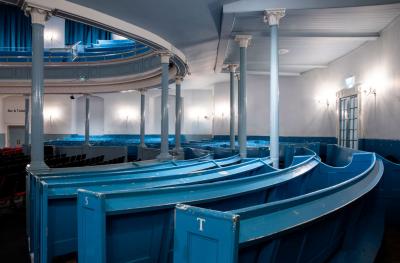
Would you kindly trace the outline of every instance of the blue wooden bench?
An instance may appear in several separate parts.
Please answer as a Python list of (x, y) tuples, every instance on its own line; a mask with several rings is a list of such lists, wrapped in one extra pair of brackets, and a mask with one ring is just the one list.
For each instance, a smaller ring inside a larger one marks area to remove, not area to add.
[[(173, 214), (174, 208), (177, 203), (184, 203), (200, 205), (209, 208), (230, 210), (234, 208), (240, 208), (263, 203), (273, 194), (275, 188), (282, 184), (285, 189), (293, 182), (298, 180), (303, 181), (317, 171), (320, 163), (319, 159), (315, 156), (310, 156), (302, 162), (286, 169), (254, 176), (224, 181), (196, 185), (171, 187), (130, 191), (122, 191), (106, 193), (82, 190), (78, 190), (78, 262), (133, 262), (137, 261), (148, 262), (166, 262), (171, 256), (173, 233)], [(329, 168), (333, 170), (338, 168)]]
[[(37, 185), (40, 179), (46, 179), (50, 177), (55, 178), (66, 178), (68, 179), (88, 177), (103, 175), (110, 175), (111, 173), (120, 174), (128, 173), (129, 174), (133, 172), (136, 173), (147, 171), (161, 170), (165, 168), (178, 167), (184, 165), (196, 164), (205, 159), (208, 159), (208, 155), (204, 157), (192, 160), (180, 161), (156, 162), (150, 162), (128, 163), (112, 165), (105, 165), (89, 167), (69, 168), (52, 169), (50, 172), (32, 173), (27, 173), (26, 182), (26, 212), (28, 245), (30, 252), (34, 253), (32, 245), (34, 241), (31, 236), (31, 229), (35, 230), (33, 222), (35, 211), (38, 205), (33, 203), (37, 200), (36, 195), (39, 195), (39, 189)], [(224, 165), (224, 162), (230, 163), (231, 159), (221, 160), (221, 165)], [(232, 159), (238, 159), (237, 155), (236, 157), (232, 157)]]
[[(112, 184), (121, 189), (127, 188), (126, 186), (142, 188), (151, 187), (159, 181), (158, 185), (167, 184), (171, 184), (181, 177), (185, 177), (189, 173), (217, 167), (220, 167), (239, 162), (241, 160), (237, 155), (226, 159), (218, 160), (201, 161), (193, 163), (189, 163), (173, 167), (163, 168), (156, 166), (155, 169), (137, 169), (129, 171), (114, 171), (113, 173), (97, 175), (94, 173), (89, 173), (82, 175), (56, 176), (41, 177), (37, 176), (34, 177), (35, 194), (33, 194), (32, 207), (31, 226), (35, 226), (34, 230), (31, 234), (31, 240), (33, 253), (38, 259), (39, 251), (39, 240), (44, 239), (43, 243), (47, 244), (47, 237), (58, 245), (55, 254), (62, 255), (66, 251), (75, 251), (76, 222), (76, 207), (75, 203), (77, 189), (82, 187), (95, 186), (104, 186), (99, 189), (108, 189), (103, 185)], [(63, 231), (59, 231), (61, 223)], [(54, 241), (51, 236), (55, 236)], [(48, 236), (44, 233), (49, 232)]]
[[(297, 188), (302, 190), (300, 195), (287, 194), (287, 190), (283, 188), (282, 195), (277, 195), (264, 204), (228, 211), (220, 211), (184, 205), (177, 205), (175, 212), (174, 249), (173, 254), (174, 263), (195, 262), (221, 263), (248, 262), (324, 262), (333, 256), (337, 249), (341, 249), (354, 235), (354, 226), (364, 219), (359, 212), (363, 206), (370, 206), (367, 202), (363, 201), (377, 186), (383, 174), (383, 165), (381, 161), (375, 162), (374, 154), (356, 154), (354, 159), (365, 159), (355, 160), (343, 173), (343, 169), (337, 169), (326, 174), (330, 168), (320, 166), (320, 173), (316, 173), (304, 182), (297, 181)], [(353, 252), (351, 257), (341, 257), (341, 261), (335, 262), (365, 262), (366, 257), (371, 255), (368, 251), (355, 257)], [(369, 262), (374, 262), (372, 257)]]

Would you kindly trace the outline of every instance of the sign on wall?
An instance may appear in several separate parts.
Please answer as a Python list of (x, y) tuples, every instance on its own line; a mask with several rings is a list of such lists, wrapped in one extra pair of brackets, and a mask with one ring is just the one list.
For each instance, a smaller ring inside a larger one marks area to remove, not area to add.
[(25, 113), (25, 104), (24, 97), (20, 96), (11, 96), (3, 98), (3, 117), (5, 125), (24, 125)]

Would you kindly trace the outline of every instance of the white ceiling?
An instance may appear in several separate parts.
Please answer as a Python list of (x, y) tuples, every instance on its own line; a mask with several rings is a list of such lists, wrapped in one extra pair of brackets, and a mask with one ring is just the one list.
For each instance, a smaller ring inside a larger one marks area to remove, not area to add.
[[(281, 20), (279, 32), (280, 36), (279, 48), (290, 50), (289, 53), (280, 56), (280, 69), (282, 73), (296, 75), (317, 68), (325, 67), (331, 62), (355, 49), (366, 42), (376, 40), (384, 28), (400, 14), (400, 4), (342, 8), (287, 10), (286, 16)], [(220, 70), (223, 64), (239, 63), (239, 54), (238, 45), (234, 40), (234, 36), (246, 34), (254, 36), (248, 51), (248, 68), (250, 72), (267, 73), (269, 69), (269, 27), (263, 22), (263, 12), (259, 11), (233, 13), (224, 13), (223, 22), (231, 25), (221, 34), (227, 36), (226, 47), (220, 46), (219, 53), (220, 58), (215, 69)]]

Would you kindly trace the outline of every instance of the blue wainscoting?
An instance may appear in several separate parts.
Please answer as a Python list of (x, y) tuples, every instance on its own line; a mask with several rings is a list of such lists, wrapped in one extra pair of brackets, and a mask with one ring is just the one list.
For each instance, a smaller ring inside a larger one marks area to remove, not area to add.
[(392, 161), (399, 162), (400, 160), (400, 140), (375, 139), (360, 139), (359, 142), (359, 146), (360, 150), (375, 152), (384, 157)]
[[(304, 143), (307, 142), (317, 142), (331, 144), (336, 144), (338, 140), (334, 137), (308, 137), (288, 136), (280, 136), (280, 142)], [(268, 141), (270, 140), (269, 136), (248, 136), (247, 139), (250, 140), (263, 140)], [(229, 140), (229, 135), (215, 135), (213, 140)], [(237, 141), (237, 136), (236, 139)]]

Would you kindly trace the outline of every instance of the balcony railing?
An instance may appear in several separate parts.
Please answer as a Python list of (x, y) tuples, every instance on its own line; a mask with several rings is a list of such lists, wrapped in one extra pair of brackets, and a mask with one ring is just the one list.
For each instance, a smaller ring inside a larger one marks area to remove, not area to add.
[[(45, 49), (44, 54), (44, 61), (52, 63), (69, 62), (88, 62), (105, 61), (117, 59), (124, 59), (133, 57), (144, 54), (151, 51), (150, 47), (134, 42), (131, 44), (124, 42), (119, 45), (118, 44), (98, 44), (85, 46), (78, 42), (73, 45), (62, 48), (53, 48)], [(31, 48), (23, 47), (18, 48), (12, 47), (0, 47), (0, 62), (32, 62), (32, 52)]]

